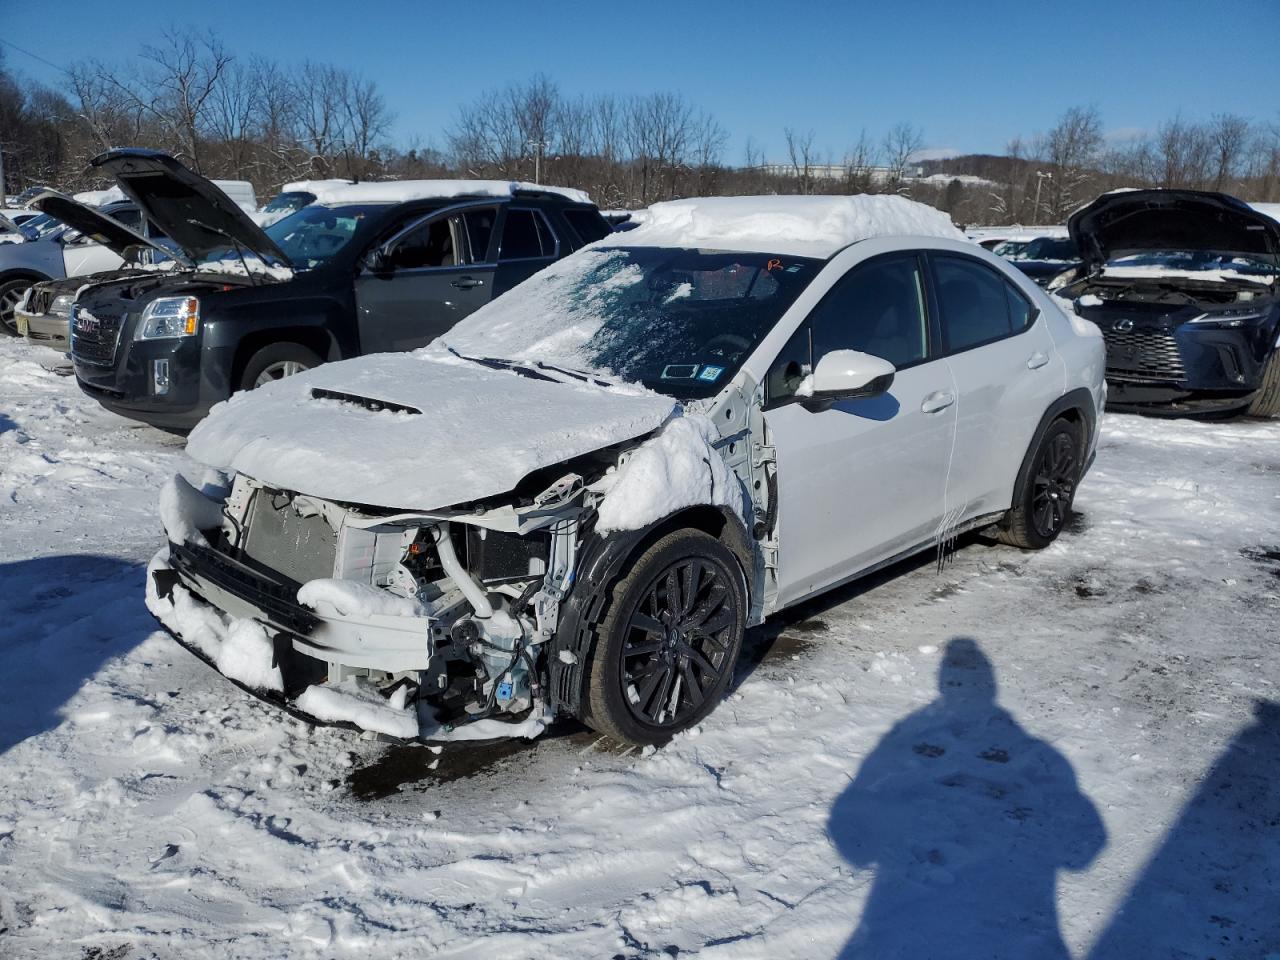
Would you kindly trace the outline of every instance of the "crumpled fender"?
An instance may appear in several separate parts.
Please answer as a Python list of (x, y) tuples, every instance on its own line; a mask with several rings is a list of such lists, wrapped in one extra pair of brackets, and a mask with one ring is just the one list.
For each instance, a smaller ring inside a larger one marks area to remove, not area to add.
[(582, 521), (584, 532), (577, 559), (575, 579), (569, 592), (561, 603), (556, 634), (548, 644), (547, 661), (549, 675), (548, 696), (557, 713), (581, 716), (588, 667), (596, 639), (594, 626), (603, 618), (612, 586), (624, 577), (631, 563), (652, 543), (673, 530), (685, 527), (702, 530), (720, 539), (739, 559), (749, 599), (754, 589), (754, 552), (751, 540), (740, 517), (725, 507), (705, 505), (682, 509), (643, 529), (610, 532), (606, 535), (596, 534), (594, 513)]

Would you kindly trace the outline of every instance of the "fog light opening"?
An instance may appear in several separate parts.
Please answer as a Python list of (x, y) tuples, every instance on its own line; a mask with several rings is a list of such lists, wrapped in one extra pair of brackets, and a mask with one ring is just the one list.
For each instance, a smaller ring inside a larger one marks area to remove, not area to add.
[(169, 363), (168, 359), (153, 360), (153, 394), (158, 396), (167, 394), (170, 386)]

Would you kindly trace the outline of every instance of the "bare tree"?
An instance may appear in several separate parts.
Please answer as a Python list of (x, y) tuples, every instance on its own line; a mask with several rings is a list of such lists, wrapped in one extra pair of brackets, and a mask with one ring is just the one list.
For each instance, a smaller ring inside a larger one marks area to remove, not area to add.
[(1091, 179), (1095, 177), (1103, 143), (1101, 116), (1095, 106), (1069, 108), (1044, 138), (1041, 149), (1042, 158), (1050, 169), (1037, 173), (1046, 180), (1043, 195), (1044, 211), (1052, 222), (1060, 222), (1080, 203)]
[(883, 142), (883, 154), (888, 171), (888, 186), (891, 191), (899, 190), (905, 178), (907, 167), (913, 155), (919, 152), (924, 146), (923, 131), (908, 122), (900, 122), (892, 127), (885, 136)]
[(802, 134), (787, 126), (784, 130), (784, 138), (791, 167), (799, 194), (812, 194), (814, 190), (813, 164), (815, 135), (812, 129)]
[(1209, 125), (1207, 133), (1214, 152), (1214, 170), (1213, 189), (1222, 191), (1236, 175), (1251, 137), (1251, 126), (1245, 118), (1231, 114), (1217, 114)]

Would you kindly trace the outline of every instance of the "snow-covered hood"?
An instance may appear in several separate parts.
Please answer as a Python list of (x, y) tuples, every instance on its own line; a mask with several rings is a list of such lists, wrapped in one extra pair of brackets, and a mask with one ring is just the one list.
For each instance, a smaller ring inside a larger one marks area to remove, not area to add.
[(86, 204), (53, 190), (43, 190), (31, 200), (31, 205), (110, 250), (123, 258), (130, 247), (143, 246), (158, 250), (166, 257), (172, 256), (173, 252), (156, 244), (143, 235), (111, 217), (100, 209)]
[(328, 365), (235, 396), (218, 406), (191, 432), (186, 451), (206, 465), (237, 471), (271, 486), (333, 500), (394, 509), (430, 510), (508, 493), (531, 471), (647, 435), (668, 420), (678, 405), (672, 399), (628, 385), (608, 387), (572, 380), (566, 383), (524, 377), (507, 370), (491, 369), (430, 347), (412, 354), (379, 354)]
[(1222, 193), (1186, 190), (1127, 190), (1105, 194), (1072, 215), (1067, 223), (1069, 234), (1089, 266), (1099, 266), (1119, 255), (1153, 250), (1204, 251), (1259, 255), (1280, 253), (1280, 223), (1233, 197)]
[(289, 264), (288, 258), (242, 208), (214, 183), (189, 170), (171, 156), (159, 151), (137, 148), (116, 148), (95, 157), (90, 165), (114, 177), (122, 190), (141, 207), (148, 219), (168, 235), (193, 262), (205, 260), (213, 252), (237, 243), (267, 263)]

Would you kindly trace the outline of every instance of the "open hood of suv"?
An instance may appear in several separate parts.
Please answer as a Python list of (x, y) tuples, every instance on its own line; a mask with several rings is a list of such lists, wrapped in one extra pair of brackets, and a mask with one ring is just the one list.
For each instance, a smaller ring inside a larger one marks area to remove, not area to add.
[(100, 209), (86, 205), (54, 190), (44, 189), (31, 200), (31, 205), (124, 258), (127, 248), (134, 246), (150, 247), (161, 252), (168, 258), (173, 253), (111, 217)]
[(239, 394), (219, 405), (191, 432), (186, 450), (193, 458), (218, 469), (231, 469), (277, 488), (343, 502), (405, 510), (432, 510), (509, 493), (528, 473), (646, 435), (661, 426), (676, 409), (676, 401), (626, 384), (609, 387), (573, 380), (559, 382), (489, 367), (430, 348), (411, 354), (378, 354), (327, 365)]
[(1186, 190), (1129, 190), (1105, 194), (1073, 214), (1067, 224), (1070, 235), (1089, 266), (1099, 266), (1120, 255), (1152, 250), (1205, 251), (1258, 255), (1280, 253), (1280, 223), (1233, 197), (1222, 193)]
[(171, 156), (159, 151), (137, 148), (117, 148), (102, 154), (92, 160), (90, 165), (114, 177), (122, 190), (140, 206), (149, 220), (162, 230), (194, 261), (206, 259), (211, 252), (237, 244), (266, 262), (289, 266), (289, 260), (270, 237), (232, 200), (211, 181), (189, 170)]

